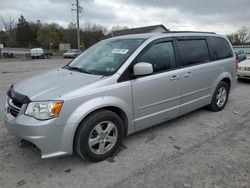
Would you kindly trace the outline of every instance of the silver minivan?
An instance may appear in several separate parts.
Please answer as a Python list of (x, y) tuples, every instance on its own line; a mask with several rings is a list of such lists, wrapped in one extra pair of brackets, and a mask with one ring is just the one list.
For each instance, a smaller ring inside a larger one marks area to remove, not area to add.
[(99, 42), (87, 50), (71, 62), (65, 66), (45, 73), (11, 86), (7, 93), (4, 120), (7, 128), (10, 133), (22, 139), (33, 143), (41, 150), (42, 158), (47, 158), (72, 154), (74, 150), (80, 157), (93, 162), (104, 160), (114, 154), (118, 149), (124, 136), (134, 133), (138, 131), (164, 122), (199, 108), (206, 106), (213, 111), (219, 111), (223, 109), (227, 102), (230, 90), (235, 85), (236, 69), (236, 58), (231, 45), (226, 37), (212, 33), (192, 32), (171, 32), (167, 33), (158, 33), (129, 35), (111, 38)]

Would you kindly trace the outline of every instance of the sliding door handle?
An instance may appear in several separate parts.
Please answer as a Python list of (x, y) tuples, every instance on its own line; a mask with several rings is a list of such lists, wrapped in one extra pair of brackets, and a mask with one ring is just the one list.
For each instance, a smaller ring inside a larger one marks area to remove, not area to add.
[(193, 73), (189, 72), (185, 74), (184, 77), (191, 77), (193, 75), (191, 74)]

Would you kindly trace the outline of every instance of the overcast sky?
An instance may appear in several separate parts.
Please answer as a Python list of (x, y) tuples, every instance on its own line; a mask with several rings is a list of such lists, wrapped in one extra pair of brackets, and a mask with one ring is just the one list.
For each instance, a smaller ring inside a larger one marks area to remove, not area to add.
[[(159, 24), (162, 24), (171, 30), (188, 30), (211, 31), (223, 34), (228, 34), (234, 32), (242, 26), (250, 26), (250, 0), (79, 0), (83, 10), (80, 16), (80, 24), (82, 28), (86, 22), (88, 22), (102, 25), (110, 29), (114, 25), (119, 25), (132, 27), (136, 27)], [(12, 18), (17, 22), (19, 16), (23, 14), (26, 19), (30, 21), (40, 20), (44, 23), (48, 23), (55, 22), (65, 27), (71, 22), (75, 22), (75, 12), (71, 11), (72, 5), (76, 0), (0, 0), (0, 16), (5, 19)], [(0, 23), (0, 29), (4, 28), (3, 27), (2, 23)]]

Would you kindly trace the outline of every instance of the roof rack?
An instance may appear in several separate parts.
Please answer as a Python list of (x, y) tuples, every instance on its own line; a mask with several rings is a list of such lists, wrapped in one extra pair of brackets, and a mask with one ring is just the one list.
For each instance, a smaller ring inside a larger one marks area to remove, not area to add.
[(169, 31), (167, 32), (161, 32), (164, 33), (198, 33), (211, 34), (217, 34), (214, 32), (210, 32), (196, 31)]

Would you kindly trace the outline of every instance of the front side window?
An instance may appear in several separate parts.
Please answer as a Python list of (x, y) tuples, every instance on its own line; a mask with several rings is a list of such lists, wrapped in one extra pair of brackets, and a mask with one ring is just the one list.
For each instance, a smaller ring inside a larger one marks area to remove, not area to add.
[(171, 68), (175, 61), (175, 56), (173, 47), (172, 42), (160, 42), (162, 43), (158, 43), (152, 46), (148, 49), (145, 52), (137, 61), (138, 62), (144, 62), (151, 63), (153, 66), (153, 71), (155, 72), (159, 72), (167, 70)]
[(132, 38), (128, 39), (110, 39), (102, 41), (96, 44), (87, 50), (75, 59), (69, 64), (66, 67), (66, 68), (92, 74), (105, 75), (111, 75), (117, 71), (120, 67), (133, 52), (143, 43), (145, 39), (136, 38), (130, 39)]
[(209, 60), (209, 54), (206, 42), (206, 40), (180, 40), (182, 41), (178, 41), (179, 55), (180, 53), (180, 60), (183, 66), (188, 66), (194, 64), (206, 62), (210, 61)]

